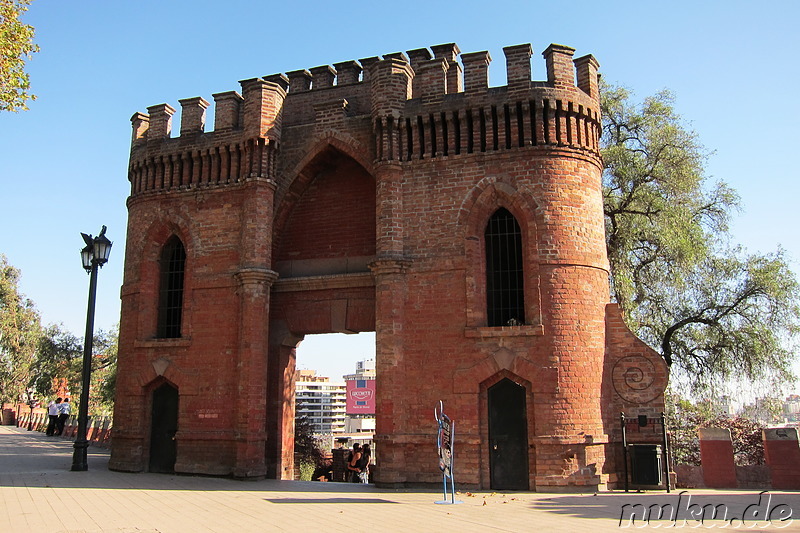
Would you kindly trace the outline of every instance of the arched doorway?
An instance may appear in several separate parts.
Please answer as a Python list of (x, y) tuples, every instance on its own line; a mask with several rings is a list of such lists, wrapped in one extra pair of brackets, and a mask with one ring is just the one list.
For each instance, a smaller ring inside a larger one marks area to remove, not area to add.
[(375, 331), (375, 281), (369, 266), (376, 258), (376, 181), (359, 162), (329, 145), (317, 154), (297, 176), (284, 200), (277, 208), (273, 263), (279, 276), (272, 288), (270, 311), (270, 353), (268, 361), (268, 378), (266, 463), (268, 476), (283, 479), (293, 479), (293, 460), (295, 409), (296, 346), (301, 339), (311, 335), (337, 333), (348, 334)]
[(178, 406), (179, 400), (178, 389), (167, 383), (164, 383), (153, 391), (152, 398), (151, 429), (149, 464), (149, 471), (160, 473), (173, 473), (177, 456), (177, 449), (175, 437), (178, 426)]
[(526, 392), (524, 387), (507, 378), (503, 379), (488, 389), (488, 411), (490, 479), (491, 488), (497, 490), (529, 490), (528, 446), (526, 404)]

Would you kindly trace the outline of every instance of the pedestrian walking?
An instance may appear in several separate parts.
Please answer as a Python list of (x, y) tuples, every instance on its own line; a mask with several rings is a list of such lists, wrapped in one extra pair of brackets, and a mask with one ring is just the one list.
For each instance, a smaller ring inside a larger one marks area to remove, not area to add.
[(57, 428), (58, 419), (60, 412), (60, 405), (62, 401), (62, 397), (58, 397), (55, 401), (51, 401), (48, 405), (48, 416), (49, 420), (47, 429), (46, 430), (46, 436), (53, 436)]
[(59, 413), (57, 421), (57, 426), (56, 435), (62, 435), (66, 421), (70, 417), (71, 406), (69, 402), (69, 398), (65, 398), (60, 405)]

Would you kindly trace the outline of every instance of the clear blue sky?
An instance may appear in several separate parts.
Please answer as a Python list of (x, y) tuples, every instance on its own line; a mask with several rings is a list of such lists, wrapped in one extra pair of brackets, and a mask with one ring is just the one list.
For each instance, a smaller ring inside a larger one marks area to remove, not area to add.
[[(114, 246), (109, 264), (100, 273), (96, 326), (107, 330), (118, 321), (126, 225), (127, 172), (132, 114), (164, 101), (179, 109), (178, 99), (201, 96), (212, 102), (211, 93), (240, 89), (238, 80), (455, 41), (463, 52), (491, 51), (490, 84), (505, 85), (503, 46), (532, 43), (534, 80), (546, 78), (541, 53), (551, 42), (575, 47), (577, 56), (593, 53), (607, 82), (625, 85), (642, 98), (667, 87), (677, 94), (676, 108), (714, 154), (707, 163), (708, 175), (731, 184), (742, 197), (744, 210), (733, 223), (734, 239), (752, 251), (769, 252), (783, 245), (800, 273), (800, 209), (795, 205), (800, 192), (797, 144), (796, 92), (799, 88), (800, 2), (788, 0), (760, 3), (749, 1), (675, 1), (669, 2), (525, 1), (399, 2), (353, 1), (297, 2), (173, 0), (136, 2), (35, 0), (23, 20), (35, 26), (40, 51), (28, 65), (36, 100), (28, 112), (0, 115), (0, 250), (22, 273), (21, 290), (35, 302), (46, 323), (58, 323), (82, 337), (85, 321), (88, 279), (80, 265), (81, 232), (96, 234), (105, 223)], [(352, 361), (366, 356), (360, 346), (348, 350), (343, 372), (352, 372)], [(300, 360), (301, 365), (314, 368), (315, 360)]]

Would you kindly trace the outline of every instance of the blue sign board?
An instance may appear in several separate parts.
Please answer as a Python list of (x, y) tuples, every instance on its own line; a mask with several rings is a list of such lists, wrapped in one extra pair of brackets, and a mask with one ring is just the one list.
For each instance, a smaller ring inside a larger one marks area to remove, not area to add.
[[(455, 500), (455, 492), (453, 472), (453, 456), (454, 422), (443, 412), (443, 403), (441, 400), (438, 405), (434, 410), (434, 414), (438, 425), (437, 434), (437, 443), (439, 462), (439, 466), (443, 473), (444, 499), (435, 503), (439, 504), (448, 504), (463, 503)], [(447, 480), (450, 479), (451, 489), (451, 497), (449, 502), (447, 499)]]

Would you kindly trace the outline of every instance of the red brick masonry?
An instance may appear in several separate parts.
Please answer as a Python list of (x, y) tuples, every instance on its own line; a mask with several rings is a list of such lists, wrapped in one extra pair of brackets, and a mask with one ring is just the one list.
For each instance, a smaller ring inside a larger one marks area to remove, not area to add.
[[(208, 101), (200, 97), (181, 100), (180, 135), (171, 137), (172, 106), (163, 103), (135, 115), (128, 178), (131, 184), (122, 307), (112, 469), (137, 471), (149, 469), (152, 392), (166, 382), (179, 390), (176, 472), (286, 479), (293, 471), (293, 389), (296, 345), (306, 334), (376, 331), (378, 485), (440, 484), (432, 408), (441, 400), (456, 425), (457, 482), (463, 487), (504, 488), (492, 475), (488, 398), (491, 387), (507, 378), (525, 389), (526, 436), (528, 489), (569, 490), (621, 482), (619, 413), (659, 415), (668, 372), (661, 358), (631, 334), (609, 296), (602, 204), (597, 61), (591, 55), (573, 59), (574, 49), (554, 44), (543, 51), (546, 81), (531, 81), (531, 45), (505, 47), (508, 85), (488, 88), (488, 52), (462, 54), (454, 43), (241, 81), (241, 92), (215, 93), (213, 130), (204, 126)], [(484, 231), (489, 218), (501, 206), (513, 214), (522, 229), (524, 324), (489, 328), (487, 318)], [(181, 338), (157, 339), (160, 251), (173, 235), (181, 240), (187, 253)]]

